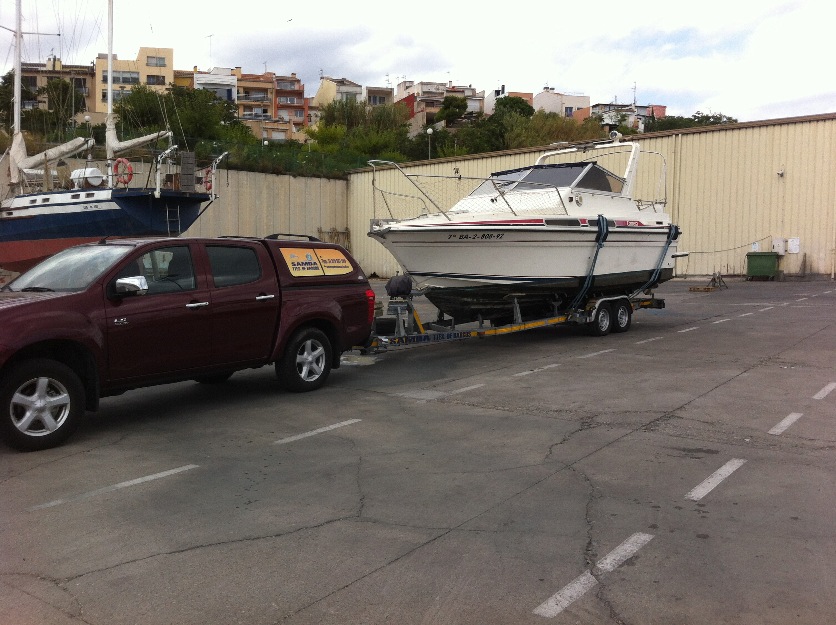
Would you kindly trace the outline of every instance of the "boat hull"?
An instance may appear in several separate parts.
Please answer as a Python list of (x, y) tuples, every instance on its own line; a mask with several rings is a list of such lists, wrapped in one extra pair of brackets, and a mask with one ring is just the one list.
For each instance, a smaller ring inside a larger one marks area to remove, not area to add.
[(0, 214), (0, 270), (4, 270), (2, 281), (8, 281), (16, 274), (26, 270), (50, 255), (76, 244), (98, 240), (105, 237), (122, 238), (144, 236), (166, 236), (179, 235), (194, 223), (200, 214), (201, 206), (210, 199), (209, 194), (162, 190), (157, 198), (153, 189), (105, 189), (87, 191), (83, 190), (59, 191), (18, 196), (3, 204)]
[[(565, 309), (584, 285), (596, 254), (597, 227), (550, 227), (543, 220), (541, 225), (504, 227), (448, 224), (431, 227), (392, 227), (375, 229), (369, 233), (386, 247), (432, 303), (443, 312), (459, 320), (508, 318), (513, 315), (514, 299), (524, 316), (546, 316)], [(601, 296), (628, 295), (640, 288), (660, 283), (673, 277), (676, 240), (668, 243), (669, 227), (612, 227), (597, 256), (588, 294)], [(658, 265), (659, 273), (654, 280), (653, 274)]]

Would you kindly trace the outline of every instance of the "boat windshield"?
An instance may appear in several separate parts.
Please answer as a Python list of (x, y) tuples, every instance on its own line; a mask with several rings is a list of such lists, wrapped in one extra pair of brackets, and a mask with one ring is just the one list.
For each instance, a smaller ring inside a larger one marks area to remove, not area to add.
[(595, 163), (576, 163), (540, 165), (493, 173), (490, 178), (478, 186), (470, 195), (496, 194), (498, 192), (539, 190), (547, 188), (571, 187), (615, 193), (620, 193), (623, 187), (624, 181)]
[(135, 248), (129, 245), (108, 245), (93, 245), (68, 248), (43, 261), (23, 274), (3, 288), (12, 291), (77, 291), (85, 289), (98, 277)]

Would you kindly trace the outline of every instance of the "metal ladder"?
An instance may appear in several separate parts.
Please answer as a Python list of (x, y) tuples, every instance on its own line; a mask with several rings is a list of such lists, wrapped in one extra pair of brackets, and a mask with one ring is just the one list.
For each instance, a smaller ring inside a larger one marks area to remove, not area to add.
[[(166, 218), (168, 234), (170, 236), (179, 236), (181, 233), (181, 225), (179, 205), (173, 208), (166, 204)], [(173, 229), (171, 226), (177, 226)]]

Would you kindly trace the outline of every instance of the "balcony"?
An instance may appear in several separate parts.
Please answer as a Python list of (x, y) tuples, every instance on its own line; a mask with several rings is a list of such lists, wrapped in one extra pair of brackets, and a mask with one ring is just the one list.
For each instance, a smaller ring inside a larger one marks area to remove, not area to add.
[(261, 93), (257, 92), (252, 92), (248, 93), (239, 93), (237, 97), (239, 102), (269, 102), (271, 99), (269, 95), (265, 92)]
[(240, 119), (245, 120), (268, 121), (272, 119), (271, 115), (268, 113), (264, 113), (244, 112), (240, 117)]

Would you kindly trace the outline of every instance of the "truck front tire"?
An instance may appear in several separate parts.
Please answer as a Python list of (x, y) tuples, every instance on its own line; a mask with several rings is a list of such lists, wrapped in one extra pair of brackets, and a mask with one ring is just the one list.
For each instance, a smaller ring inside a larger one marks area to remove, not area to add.
[(276, 373), (282, 386), (286, 389), (293, 392), (305, 392), (315, 390), (324, 385), (330, 373), (332, 365), (332, 346), (327, 336), (321, 331), (315, 328), (303, 328), (295, 333), (289, 342), (283, 356), (276, 364)]
[(62, 363), (48, 359), (33, 359), (18, 364), (3, 379), (0, 389), (0, 408), (3, 412), (0, 421), (0, 434), (12, 448), (22, 451), (33, 451), (47, 449), (62, 444), (78, 426), (84, 414), (85, 394), (82, 382), (74, 371)]

